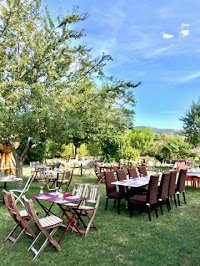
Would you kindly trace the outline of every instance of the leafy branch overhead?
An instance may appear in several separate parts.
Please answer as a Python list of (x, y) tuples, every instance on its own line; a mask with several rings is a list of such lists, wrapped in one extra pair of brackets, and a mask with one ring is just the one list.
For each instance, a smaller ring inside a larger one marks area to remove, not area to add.
[[(50, 138), (62, 143), (74, 142), (78, 144), (113, 134), (121, 134), (126, 127), (131, 124), (134, 113), (133, 109), (135, 102), (132, 90), (141, 83), (135, 84), (107, 76), (105, 72), (105, 65), (113, 59), (110, 55), (101, 55), (95, 58), (92, 55), (92, 49), (80, 44), (77, 40), (84, 36), (84, 31), (74, 28), (74, 24), (85, 20), (89, 14), (79, 14), (78, 9), (65, 16), (59, 15), (57, 19), (53, 20), (46, 4), (39, 0), (6, 0), (0, 2), (0, 122), (1, 141), (12, 144), (16, 140), (24, 143), (24, 147), (19, 148), (19, 159), (14, 148), (13, 153), (16, 160), (25, 158), (24, 154), (32, 147), (31, 143), (35, 145)], [(26, 138), (27, 143), (23, 142)]]

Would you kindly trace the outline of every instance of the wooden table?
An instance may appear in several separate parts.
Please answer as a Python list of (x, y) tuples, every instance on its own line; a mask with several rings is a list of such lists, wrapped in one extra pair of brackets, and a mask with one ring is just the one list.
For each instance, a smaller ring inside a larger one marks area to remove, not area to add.
[[(53, 192), (55, 193), (45, 193), (32, 195), (30, 196), (36, 199), (36, 200), (45, 212), (46, 214), (46, 216), (50, 214), (54, 214), (55, 215), (51, 210), (53, 206), (56, 203), (58, 205), (62, 212), (62, 216), (64, 215), (67, 219), (68, 222), (67, 223), (65, 222), (66, 227), (65, 228), (59, 240), (58, 239), (58, 244), (60, 243), (64, 235), (70, 227), (81, 236), (82, 236), (81, 232), (78, 229), (74, 223), (73, 220), (75, 216), (82, 201), (86, 200), (88, 198), (84, 197), (74, 196), (70, 194), (66, 193), (64, 193), (64, 198), (62, 199), (59, 198), (59, 193)], [(67, 213), (67, 208), (66, 204), (71, 203), (73, 203), (76, 202), (78, 203), (76, 207), (75, 208), (70, 210), (71, 218)], [(42, 202), (42, 201), (46, 201), (51, 202), (51, 205), (48, 207), (45, 206)]]

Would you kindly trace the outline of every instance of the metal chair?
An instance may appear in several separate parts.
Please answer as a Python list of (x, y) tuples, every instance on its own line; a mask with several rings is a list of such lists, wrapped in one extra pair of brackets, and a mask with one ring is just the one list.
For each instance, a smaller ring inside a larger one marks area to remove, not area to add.
[[(30, 186), (34, 178), (34, 174), (32, 174), (28, 179), (26, 185), (25, 184), (24, 188), (16, 188), (9, 190), (13, 192), (14, 192), (14, 193), (14, 195), (16, 199), (16, 204), (19, 200), (20, 202), (24, 207), (24, 205), (21, 199), (22, 199), (22, 196), (25, 195), (26, 192), (28, 192)], [(15, 194), (15, 193), (19, 193), (17, 194)]]

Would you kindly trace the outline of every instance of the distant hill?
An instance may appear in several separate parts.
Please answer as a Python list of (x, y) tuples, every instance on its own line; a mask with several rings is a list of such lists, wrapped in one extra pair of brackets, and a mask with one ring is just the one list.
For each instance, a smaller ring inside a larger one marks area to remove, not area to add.
[[(176, 136), (178, 135), (182, 135), (183, 132), (181, 130), (167, 129), (162, 129), (149, 127), (147, 128), (151, 128), (152, 131), (156, 134), (160, 134), (164, 133), (168, 135), (172, 135)], [(138, 126), (134, 128), (139, 128), (144, 129), (148, 127), (145, 126)]]

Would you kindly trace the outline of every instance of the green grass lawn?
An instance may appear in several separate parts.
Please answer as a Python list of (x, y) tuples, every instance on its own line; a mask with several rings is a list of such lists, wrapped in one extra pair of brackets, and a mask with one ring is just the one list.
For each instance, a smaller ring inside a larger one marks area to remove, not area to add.
[[(102, 183), (102, 194), (99, 208), (95, 220), (100, 231), (93, 231), (92, 229), (86, 237), (80, 237), (70, 231), (67, 232), (61, 242), (61, 252), (57, 252), (55, 248), (47, 246), (41, 255), (36, 261), (32, 261), (33, 253), (27, 250), (33, 240), (25, 235), (21, 239), (15, 246), (9, 241), (5, 241), (6, 236), (14, 226), (14, 222), (11, 218), (5, 206), (0, 205), (0, 265), (102, 265), (200, 265), (200, 190), (192, 191), (190, 187), (186, 187), (186, 196), (187, 204), (183, 205), (182, 194), (181, 197), (181, 207), (176, 207), (172, 203), (172, 211), (168, 213), (165, 205), (164, 208), (164, 214), (162, 217), (159, 210), (159, 219), (156, 218), (153, 210), (152, 213), (152, 222), (149, 222), (146, 212), (142, 213), (138, 211), (134, 211), (132, 218), (129, 218), (129, 213), (125, 206), (125, 202), (122, 200), (121, 215), (117, 215), (117, 208), (113, 209), (113, 201), (109, 200), (108, 210), (105, 212), (105, 185)], [(71, 186), (76, 182), (96, 184), (96, 179), (94, 175), (81, 177), (76, 175)], [(27, 197), (35, 193), (39, 193), (40, 188), (40, 184), (33, 182)], [(34, 202), (36, 208), (39, 212), (39, 216), (43, 216), (44, 214), (39, 205)], [(60, 228), (55, 234), (55, 238), (58, 239), (64, 229)], [(58, 212), (59, 208), (55, 206), (53, 211)], [(25, 169), (25, 174), (28, 175), (28, 169)]]

